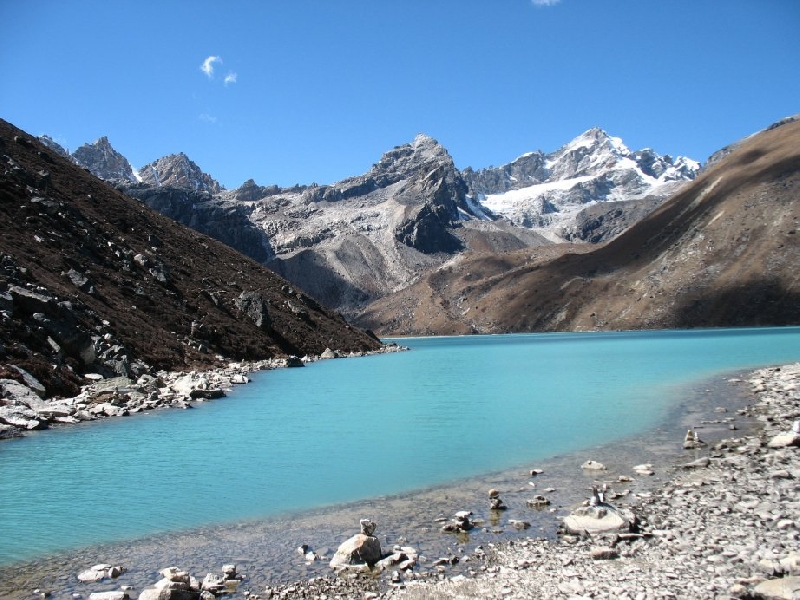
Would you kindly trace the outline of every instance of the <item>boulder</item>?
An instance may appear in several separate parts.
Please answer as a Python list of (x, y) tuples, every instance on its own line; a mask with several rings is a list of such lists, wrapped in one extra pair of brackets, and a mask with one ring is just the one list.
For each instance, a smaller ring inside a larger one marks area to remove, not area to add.
[(174, 582), (178, 582), (188, 584), (190, 581), (190, 574), (175, 567), (168, 567), (161, 570), (160, 573), (166, 580)]
[(604, 464), (594, 460), (588, 460), (582, 464), (581, 468), (585, 470), (607, 470)]
[(107, 592), (94, 592), (89, 595), (89, 600), (126, 600), (130, 597), (126, 591), (109, 591)]
[(125, 572), (125, 568), (121, 566), (115, 566), (108, 564), (97, 564), (78, 574), (78, 580), (85, 583), (101, 581), (106, 578), (115, 578)]
[(225, 589), (225, 582), (223, 578), (213, 573), (208, 573), (202, 581), (201, 588), (204, 591), (208, 591), (215, 594), (220, 593)]
[(39, 392), (28, 386), (11, 379), (0, 379), (0, 397), (7, 398), (20, 403), (30, 406), (30, 404), (42, 404), (41, 396)]
[(227, 564), (222, 566), (223, 578), (227, 581), (234, 580), (239, 578), (237, 574), (237, 568), (235, 564)]
[(795, 576), (763, 581), (756, 586), (753, 591), (753, 597), (766, 600), (792, 600), (800, 597), (800, 577)]
[(101, 581), (106, 578), (106, 571), (103, 569), (96, 569), (93, 567), (81, 572), (77, 576), (78, 580), (84, 583), (88, 583)]
[(596, 506), (580, 507), (563, 519), (561, 526), (562, 533), (575, 534), (594, 534), (608, 532), (630, 531), (631, 526), (635, 520), (632, 514), (625, 513), (609, 504), (601, 504)]
[(142, 590), (137, 600), (198, 600), (200, 597), (200, 592), (192, 590), (162, 589), (153, 588)]
[(796, 446), (800, 446), (800, 434), (793, 432), (775, 435), (768, 443), (767, 447), (775, 449)]
[(361, 565), (365, 564), (371, 567), (381, 559), (381, 547), (378, 538), (360, 533), (350, 538), (341, 544), (335, 553), (330, 565), (333, 568), (345, 568), (352, 565)]
[(544, 508), (550, 505), (551, 503), (549, 499), (542, 495), (535, 495), (534, 498), (527, 500), (526, 504), (530, 508), (534, 508), (539, 509)]
[(252, 320), (256, 327), (262, 329), (268, 328), (270, 321), (268, 313), (267, 304), (260, 293), (254, 292), (242, 292), (235, 302), (238, 309)]
[(590, 555), (593, 560), (610, 560), (618, 558), (619, 554), (615, 548), (609, 547), (593, 547), (590, 551)]

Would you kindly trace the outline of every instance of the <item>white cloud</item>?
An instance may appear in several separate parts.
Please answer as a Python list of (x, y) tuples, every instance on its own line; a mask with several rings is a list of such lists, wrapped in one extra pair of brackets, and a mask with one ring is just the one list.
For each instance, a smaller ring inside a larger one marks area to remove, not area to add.
[(198, 117), (199, 120), (209, 123), (216, 123), (217, 121), (217, 117), (204, 112), (205, 113), (201, 113)]
[(207, 77), (212, 78), (214, 71), (214, 62), (222, 63), (221, 57), (212, 55), (206, 58), (201, 65), (200, 69)]
[(225, 76), (224, 81), (224, 85), (226, 86), (229, 84), (238, 82), (237, 81), (237, 74), (234, 72), (230, 72)]
[(560, 3), (561, 0), (531, 0), (532, 4), (537, 7), (545, 7), (554, 6)]

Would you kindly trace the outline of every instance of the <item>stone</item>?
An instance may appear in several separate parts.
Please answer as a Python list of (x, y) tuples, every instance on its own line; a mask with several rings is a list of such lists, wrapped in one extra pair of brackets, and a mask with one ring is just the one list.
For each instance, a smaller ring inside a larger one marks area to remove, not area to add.
[(684, 439), (683, 446), (684, 449), (693, 449), (703, 447), (708, 445), (700, 439), (696, 431), (689, 429), (686, 434)]
[(190, 574), (175, 567), (168, 567), (161, 570), (160, 574), (168, 581), (184, 583), (188, 584), (190, 580)]
[(526, 503), (528, 507), (533, 508), (540, 509), (548, 506), (552, 503), (549, 499), (542, 495), (537, 495), (527, 501)]
[(506, 510), (507, 507), (499, 497), (495, 497), (490, 499), (490, 510)]
[(636, 474), (642, 476), (653, 476), (655, 473), (652, 464), (647, 463), (634, 466), (633, 469)]
[(562, 533), (575, 534), (595, 534), (607, 532), (628, 532), (633, 521), (632, 515), (627, 515), (609, 505), (596, 506), (582, 507), (575, 510), (562, 521), (561, 527)]
[(774, 579), (761, 582), (753, 589), (753, 597), (766, 600), (795, 600), (800, 597), (800, 577), (796, 576), (791, 576), (778, 579)]
[(767, 446), (773, 449), (800, 446), (800, 433), (791, 432), (789, 433), (779, 434), (775, 436), (768, 442)]
[(586, 460), (581, 466), (582, 469), (587, 470), (607, 470), (604, 464), (594, 460)]
[(368, 519), (361, 519), (360, 524), (361, 534), (368, 536), (372, 536), (377, 526), (374, 522)]
[(270, 321), (266, 303), (260, 293), (254, 292), (242, 292), (235, 301), (237, 308), (248, 316), (253, 322), (257, 328), (262, 329), (268, 328)]
[(129, 596), (127, 592), (123, 591), (111, 591), (107, 592), (94, 592), (89, 595), (89, 600), (128, 600)]
[(110, 574), (110, 570), (114, 569), (115, 572), (120, 573), (124, 570), (122, 567), (113, 567), (112, 565), (103, 563), (95, 565), (79, 573), (77, 577), (79, 581), (86, 583), (102, 581), (104, 579), (111, 576)]
[(358, 533), (341, 544), (335, 553), (333, 558), (330, 563), (331, 568), (344, 568), (354, 565), (366, 565), (371, 567), (381, 559), (381, 552), (380, 541), (376, 537)]
[(213, 573), (208, 573), (203, 580), (201, 584), (201, 590), (209, 591), (213, 593), (217, 593), (222, 591), (225, 587), (224, 579), (220, 576)]
[(164, 589), (150, 588), (142, 591), (137, 600), (198, 600), (200, 593), (195, 591), (191, 590)]
[(235, 564), (226, 564), (222, 566), (223, 577), (226, 581), (238, 579), (237, 568)]
[(590, 551), (590, 555), (593, 560), (610, 560), (614, 559), (619, 558), (619, 554), (617, 550), (611, 547), (604, 546), (602, 547), (593, 547)]
[(708, 467), (710, 463), (710, 459), (707, 457), (702, 457), (696, 460), (680, 465), (682, 468), (687, 469), (703, 468)]

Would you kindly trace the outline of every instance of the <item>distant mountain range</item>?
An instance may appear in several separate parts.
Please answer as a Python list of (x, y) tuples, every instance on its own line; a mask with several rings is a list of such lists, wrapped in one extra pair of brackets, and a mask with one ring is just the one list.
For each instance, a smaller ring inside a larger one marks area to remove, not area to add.
[[(619, 140), (596, 128), (587, 131), (553, 153), (531, 152), (502, 167), (458, 171), (445, 147), (426, 135), (386, 152), (367, 173), (329, 185), (296, 186), (292, 188), (263, 187), (250, 180), (236, 190), (226, 191), (183, 153), (163, 157), (137, 170), (103, 138), (69, 153), (45, 136), (41, 141), (99, 177), (168, 216), (216, 238), (275, 270), (326, 304), (354, 317), (369, 303), (401, 289), (455, 257), (471, 251), (505, 251), (566, 241), (602, 242), (613, 238), (698, 174), (699, 163), (683, 157), (662, 156), (649, 149), (632, 152)], [(608, 212), (594, 206), (609, 206)]]

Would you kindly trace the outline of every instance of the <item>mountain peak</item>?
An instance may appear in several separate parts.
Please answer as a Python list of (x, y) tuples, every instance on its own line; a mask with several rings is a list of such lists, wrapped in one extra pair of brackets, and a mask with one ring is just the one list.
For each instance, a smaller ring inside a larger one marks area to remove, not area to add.
[(198, 191), (203, 191), (213, 194), (219, 193), (223, 189), (221, 185), (206, 173), (183, 152), (176, 153), (162, 157), (146, 165), (139, 170), (139, 176), (143, 182), (158, 187), (176, 187)]
[(114, 149), (106, 136), (102, 136), (93, 143), (85, 144), (77, 149), (72, 155), (73, 160), (78, 164), (89, 170), (95, 176), (108, 181), (123, 182), (133, 182), (137, 180), (129, 161), (121, 154)]
[(594, 151), (595, 149), (605, 147), (610, 151), (620, 156), (626, 156), (631, 152), (623, 142), (621, 138), (611, 136), (604, 130), (598, 127), (594, 127), (579, 135), (563, 147), (557, 152), (566, 151), (579, 151), (584, 149), (587, 151)]

